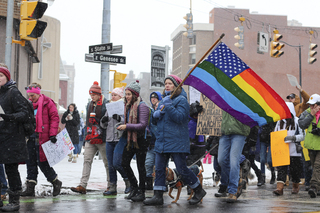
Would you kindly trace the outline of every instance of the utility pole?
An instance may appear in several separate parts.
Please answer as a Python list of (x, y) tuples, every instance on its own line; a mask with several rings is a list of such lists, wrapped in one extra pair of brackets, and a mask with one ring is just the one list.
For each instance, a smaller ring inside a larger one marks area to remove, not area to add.
[[(111, 28), (110, 21), (110, 12), (111, 14), (110, 7), (110, 1), (112, 0), (104, 0), (103, 7), (103, 14), (102, 33), (102, 44), (105, 44), (110, 42), (110, 29)], [(110, 67), (109, 63), (101, 63), (101, 76), (100, 83), (102, 91), (102, 93), (108, 100), (109, 94), (109, 71)], [(107, 51), (109, 52), (103, 52), (103, 54), (108, 54), (111, 52)]]
[(11, 72), (11, 64), (12, 46), (12, 39), (13, 21), (14, 2), (14, 0), (7, 0), (7, 10), (6, 29), (6, 38), (5, 57), (5, 63), (7, 66), (10, 72)]

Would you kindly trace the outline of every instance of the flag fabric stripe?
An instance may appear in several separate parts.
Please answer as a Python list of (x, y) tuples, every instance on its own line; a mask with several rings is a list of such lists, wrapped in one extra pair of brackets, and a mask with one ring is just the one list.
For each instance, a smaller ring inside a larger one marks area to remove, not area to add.
[[(259, 116), (264, 117), (267, 122), (271, 122), (275, 120), (274, 119), (266, 114), (263, 108), (251, 97), (240, 88), (234, 81), (224, 74), (221, 70), (216, 67), (211, 63), (206, 61), (203, 61), (198, 67), (203, 69), (203, 72), (205, 72), (209, 73), (217, 79), (219, 85), (220, 85), (227, 90), (234, 96), (236, 96), (232, 99), (230, 99), (230, 102), (235, 101), (235, 99), (238, 100), (248, 107), (251, 111), (252, 112), (245, 112), (252, 114), (250, 113), (256, 112)], [(194, 73), (194, 72), (190, 75), (197, 76), (198, 73)], [(214, 85), (213, 81), (212, 84), (208, 83), (208, 85), (213, 86), (215, 86)], [(240, 109), (236, 108), (236, 110), (240, 111), (244, 109)]]
[(259, 116), (250, 109), (244, 104), (240, 101), (231, 93), (217, 82), (217, 79), (209, 73), (202, 69), (198, 67), (193, 71), (193, 74), (188, 77), (185, 82), (186, 83), (191, 86), (202, 92), (205, 96), (211, 100), (215, 99), (214, 103), (219, 107), (226, 111), (234, 117), (238, 119), (240, 122), (245, 123), (250, 126), (254, 126), (258, 124), (261, 125), (267, 123), (266, 119)]
[(274, 121), (280, 119), (280, 116), (267, 104), (265, 99), (261, 96), (259, 92), (263, 93), (262, 94), (267, 91), (263, 88), (258, 91), (252, 85), (256, 86), (257, 84), (261, 84), (260, 83), (256, 81), (256, 79), (251, 76), (247, 71), (243, 72), (235, 77), (234, 76), (233, 81), (239, 85), (241, 89), (245, 92), (251, 97), (261, 106), (268, 116), (273, 117)]
[(188, 77), (184, 83), (187, 85), (191, 85), (205, 95), (223, 110), (227, 112), (243, 123), (250, 126), (261, 125), (290, 117), (290, 111), (282, 98), (238, 57), (222, 42), (210, 53), (207, 59), (200, 63)]

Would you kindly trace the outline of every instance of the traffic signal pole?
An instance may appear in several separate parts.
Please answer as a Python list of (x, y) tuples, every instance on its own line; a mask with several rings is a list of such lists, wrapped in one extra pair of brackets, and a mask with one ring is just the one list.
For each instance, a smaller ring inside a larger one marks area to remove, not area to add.
[[(110, 0), (104, 0), (103, 7), (103, 14), (102, 33), (102, 42), (103, 44), (111, 42), (110, 41), (110, 27), (111, 29), (110, 20)], [(109, 72), (110, 66), (109, 68), (109, 63), (101, 63), (101, 73), (100, 86), (101, 84), (102, 93), (108, 100), (109, 98)], [(102, 53), (108, 54), (111, 52), (104, 52)]]
[(7, 10), (6, 29), (6, 38), (5, 57), (5, 63), (7, 66), (9, 71), (11, 72), (11, 63), (12, 45), (12, 39), (13, 21), (14, 2), (13, 0), (8, 0), (7, 3)]

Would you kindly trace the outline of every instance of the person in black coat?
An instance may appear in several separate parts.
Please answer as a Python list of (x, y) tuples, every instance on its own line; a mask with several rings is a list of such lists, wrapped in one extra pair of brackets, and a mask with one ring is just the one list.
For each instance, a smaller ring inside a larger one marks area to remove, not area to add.
[(4, 164), (10, 188), (7, 191), (9, 195), (9, 202), (6, 206), (2, 207), (2, 211), (17, 211), (20, 207), (20, 194), (22, 187), (20, 175), (18, 169), (18, 164), (25, 161), (28, 159), (27, 148), (25, 139), (25, 135), (22, 123), (28, 119), (28, 111), (24, 98), (16, 86), (16, 83), (11, 78), (9, 70), (5, 67), (0, 66), (0, 107), (1, 105), (0, 114), (0, 164)]
[(69, 161), (73, 160), (71, 161), (74, 163), (78, 162), (77, 161), (77, 156), (79, 153), (79, 141), (78, 126), (80, 123), (80, 116), (76, 106), (74, 103), (73, 103), (68, 106), (68, 110), (64, 113), (61, 119), (61, 123), (66, 125), (65, 126), (67, 131), (75, 148), (73, 151), (74, 156), (73, 157), (71, 152), (69, 155)]

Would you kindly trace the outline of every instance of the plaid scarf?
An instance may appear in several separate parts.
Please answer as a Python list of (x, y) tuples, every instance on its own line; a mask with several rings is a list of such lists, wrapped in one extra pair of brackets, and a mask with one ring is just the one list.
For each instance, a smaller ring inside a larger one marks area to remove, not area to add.
[[(128, 105), (131, 103), (126, 103), (125, 112), (125, 123), (127, 123), (127, 108), (131, 107), (130, 108), (129, 117), (128, 123), (135, 124), (137, 124), (138, 120), (138, 107), (140, 103), (141, 99), (142, 98), (138, 97), (136, 102), (134, 102), (132, 106)], [(137, 132), (135, 131), (127, 131), (127, 149), (128, 151), (131, 145), (131, 141), (133, 141), (133, 144), (134, 148), (140, 149), (139, 148), (137, 141)]]

